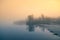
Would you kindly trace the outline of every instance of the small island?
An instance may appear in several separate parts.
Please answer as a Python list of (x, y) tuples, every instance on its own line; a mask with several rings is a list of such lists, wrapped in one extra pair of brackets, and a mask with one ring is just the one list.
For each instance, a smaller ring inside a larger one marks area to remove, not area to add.
[(56, 18), (45, 17), (42, 13), (41, 17), (37, 18), (38, 19), (34, 18), (34, 16), (33, 15), (29, 15), (28, 18), (27, 22), (26, 20), (26, 25), (30, 26), (29, 27), (29, 31), (34, 31), (34, 28), (37, 27), (42, 27), (44, 31), (45, 27), (46, 28), (52, 33), (55, 35), (60, 36), (60, 17)]

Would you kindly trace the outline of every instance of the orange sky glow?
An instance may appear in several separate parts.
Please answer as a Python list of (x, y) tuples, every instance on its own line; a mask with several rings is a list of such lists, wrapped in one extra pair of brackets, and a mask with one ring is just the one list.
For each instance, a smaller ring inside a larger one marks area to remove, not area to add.
[(0, 0), (0, 6), (1, 4), (0, 9), (0, 19), (3, 20), (14, 20), (12, 21), (17, 20), (21, 20), (26, 19), (24, 18), (28, 16), (26, 15), (31, 15), (32, 13), (35, 17), (39, 17), (42, 13), (43, 14), (46, 16), (52, 17), (56, 17), (60, 16), (60, 0)]

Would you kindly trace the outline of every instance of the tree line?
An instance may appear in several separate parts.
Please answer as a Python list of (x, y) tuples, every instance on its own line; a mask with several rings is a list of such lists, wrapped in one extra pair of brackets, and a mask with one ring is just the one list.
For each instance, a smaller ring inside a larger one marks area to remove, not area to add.
[(33, 15), (29, 15), (28, 18), (27, 22), (26, 23), (30, 25), (41, 24), (60, 24), (60, 17), (57, 18), (45, 17), (42, 13), (41, 17), (37, 18), (33, 18), (35, 17)]

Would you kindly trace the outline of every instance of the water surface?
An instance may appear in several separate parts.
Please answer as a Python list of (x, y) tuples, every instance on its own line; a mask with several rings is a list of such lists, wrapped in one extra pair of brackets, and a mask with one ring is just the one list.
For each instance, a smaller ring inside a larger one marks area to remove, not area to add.
[(24, 24), (25, 25), (21, 25), (9, 24), (0, 24), (0, 36), (1, 34), (0, 39), (3, 40), (59, 40), (60, 38), (60, 37), (59, 37), (55, 35), (52, 34), (54, 33), (51, 33), (48, 29), (40, 27), (33, 27), (33, 28), (28, 26)]

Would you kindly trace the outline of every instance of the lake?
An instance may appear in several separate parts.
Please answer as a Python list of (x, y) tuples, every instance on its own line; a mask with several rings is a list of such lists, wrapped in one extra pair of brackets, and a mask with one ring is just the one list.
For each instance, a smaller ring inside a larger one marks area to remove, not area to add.
[(25, 25), (21, 25), (9, 24), (0, 24), (0, 40), (60, 40), (60, 37), (56, 35), (53, 35), (53, 33), (51, 33), (48, 29), (40, 27), (33, 27), (33, 28), (28, 26), (24, 24)]

